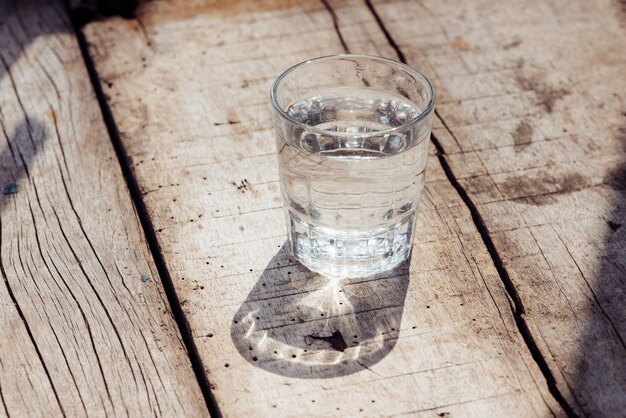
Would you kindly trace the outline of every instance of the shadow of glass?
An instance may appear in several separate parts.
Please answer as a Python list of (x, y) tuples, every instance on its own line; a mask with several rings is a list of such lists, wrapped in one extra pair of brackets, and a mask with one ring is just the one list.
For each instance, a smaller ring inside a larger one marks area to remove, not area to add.
[(398, 336), (409, 279), (409, 260), (390, 272), (363, 279), (340, 279), (327, 277), (310, 271), (304, 267), (291, 261), (287, 254), (287, 243), (276, 253), (234, 317), (231, 327), (231, 337), (238, 350), (245, 359), (255, 366), (273, 373), (294, 378), (323, 378), (347, 375), (368, 368), (383, 359), (394, 347)]

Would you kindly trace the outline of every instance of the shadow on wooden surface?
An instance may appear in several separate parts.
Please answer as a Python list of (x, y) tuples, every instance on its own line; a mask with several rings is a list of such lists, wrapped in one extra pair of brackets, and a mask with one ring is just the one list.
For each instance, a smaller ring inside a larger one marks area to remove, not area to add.
[[(7, 127), (4, 111), (0, 106), (0, 125), (8, 142), (0, 153), (0, 187), (5, 197), (19, 192), (19, 181), (21, 177), (28, 174), (28, 166), (42, 146), (47, 137), (45, 125), (40, 121), (25, 113), (23, 119), (15, 129), (13, 135), (6, 131)], [(13, 63), (21, 57), (25, 49), (29, 47), (38, 37), (51, 33), (67, 32), (61, 25), (50, 30), (50, 26), (38, 24), (39, 16), (36, 12), (36, 2), (26, 0), (19, 2), (6, 2), (0, 6), (0, 29), (4, 27), (9, 28), (10, 21), (16, 20), (23, 31), (21, 34), (10, 33), (18, 42), (6, 42), (0, 51), (0, 81), (9, 76), (10, 84), (15, 90), (15, 83), (10, 72)], [(6, 197), (2, 201), (0, 208), (9, 201)]]
[(0, 377), (0, 416), (85, 416), (90, 414), (139, 416), (149, 414), (206, 416), (208, 412), (172, 315), (166, 297), (109, 140), (64, 3), (27, 0), (0, 3), (0, 196), (0, 298), (3, 308), (0, 317), (0, 342)]
[[(604, 180), (613, 190), (613, 206), (606, 214), (607, 231), (602, 252), (599, 256), (599, 265), (589, 284), (592, 293), (584, 329), (579, 347), (578, 362), (576, 366), (576, 377), (573, 382), (573, 392), (582, 395), (575, 398), (582, 411), (588, 413), (588, 403), (603, 403), (605, 416), (622, 416), (626, 405), (626, 316), (624, 312), (624, 302), (626, 298), (626, 156), (625, 154), (621, 165)], [(618, 139), (622, 142), (626, 154), (626, 124), (617, 130)], [(621, 358), (625, 361), (615, 361)], [(592, 399), (586, 400), (587, 395)]]
[[(0, 49), (0, 82), (6, 75), (11, 76), (10, 70), (14, 62), (18, 60), (27, 48), (40, 37), (48, 34), (61, 33), (67, 33), (67, 27), (59, 22), (46, 22), (43, 25), (40, 19), (44, 18), (38, 13), (37, 6), (38, 1), (27, 0), (13, 2), (0, 2), (0, 39), (4, 40)], [(22, 30), (18, 33), (14, 33), (10, 28), (15, 25)], [(64, 11), (53, 8), (58, 14)], [(12, 77), (11, 78), (11, 84), (14, 84)], [(7, 41), (12, 39), (12, 43)], [(0, 118), (2, 114), (0, 111)]]
[(231, 333), (234, 344), (243, 357), (252, 364), (270, 372), (285, 376), (299, 378), (324, 378), (341, 376), (367, 369), (378, 362), (391, 352), (397, 341), (409, 279), (409, 260), (390, 272), (364, 279), (334, 279), (312, 272), (288, 258), (286, 243), (272, 259), (233, 319)]
[[(0, 212), (4, 205), (10, 202), (11, 196), (20, 192), (20, 179), (25, 175), (29, 177), (28, 167), (34, 159), (37, 153), (42, 149), (43, 145), (47, 138), (46, 128), (43, 123), (36, 119), (26, 117), (16, 128), (12, 135), (6, 137), (7, 143), (3, 150), (0, 153), (0, 188), (3, 195), (0, 201)], [(0, 116), (0, 126), (4, 127), (2, 124), (1, 113)]]

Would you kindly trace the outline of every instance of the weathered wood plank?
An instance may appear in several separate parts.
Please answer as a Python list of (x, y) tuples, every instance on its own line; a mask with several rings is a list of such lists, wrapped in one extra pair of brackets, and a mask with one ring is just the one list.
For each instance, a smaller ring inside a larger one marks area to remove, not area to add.
[(350, 415), (383, 416), (409, 414), (416, 416), (563, 416), (563, 412), (547, 390), (545, 380), (518, 333), (507, 294), (466, 208), (435, 159), (431, 159), (412, 263), (386, 279), (351, 282), (330, 282), (294, 266), (284, 253), (285, 229), (277, 178), (277, 165), (267, 96), (270, 83), (285, 67), (310, 57), (343, 51), (342, 39), (349, 50), (393, 56), (393, 52), (365, 3), (353, 1), (336, 4), (313, 1), (250, 1), (234, 2), (149, 2), (139, 9), (136, 20), (111, 19), (89, 24), (84, 31), (98, 73), (151, 219), (220, 409), (225, 416), (319, 416)]
[(32, 417), (39, 416), (177, 415), (200, 416), (208, 413), (153, 262), (102, 118), (73, 30), (66, 17), (62, 2), (0, 2), (0, 187), (3, 193), (0, 197), (0, 416)]
[(622, 417), (626, 406), (626, 316), (623, 302), (626, 291), (626, 213), (626, 17), (623, 2), (616, 1), (443, 2), (426, 0), (422, 2), (374, 2), (383, 23), (409, 62), (427, 68), (439, 89), (438, 112), (447, 126), (435, 130), (454, 173), (476, 207), (525, 308), (525, 318), (561, 392), (577, 414), (600, 417)]

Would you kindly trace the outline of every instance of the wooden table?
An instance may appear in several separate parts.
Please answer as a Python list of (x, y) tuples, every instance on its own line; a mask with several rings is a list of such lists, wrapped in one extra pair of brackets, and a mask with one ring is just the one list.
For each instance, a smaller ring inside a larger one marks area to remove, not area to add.
[[(141, 4), (133, 18), (98, 18), (75, 31), (62, 2), (26, 1), (0, 3), (0, 248), (0, 416), (276, 416), (559, 417), (566, 416), (623, 417), (626, 412), (626, 164), (626, 10), (622, 1), (336, 0), (157, 1)], [(343, 52), (375, 54), (401, 60), (423, 70), (439, 91), (428, 173), (411, 265), (388, 276), (347, 282), (329, 281), (305, 270), (288, 259), (268, 96), (269, 85), (282, 70), (307, 58)]]

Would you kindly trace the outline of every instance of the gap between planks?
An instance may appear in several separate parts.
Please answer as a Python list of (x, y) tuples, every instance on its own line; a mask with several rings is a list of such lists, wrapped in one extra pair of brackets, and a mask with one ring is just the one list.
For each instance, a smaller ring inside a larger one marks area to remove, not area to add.
[[(132, 173), (128, 160), (128, 156), (119, 135), (119, 131), (103, 92), (100, 80), (88, 51), (88, 45), (81, 28), (81, 23), (72, 18), (72, 24), (80, 47), (81, 53), (99, 104), (109, 137), (112, 143), (125, 180), (135, 207), (153, 259), (162, 281), (165, 292), (175, 320), (177, 324), (190, 360), (196, 379), (200, 387), (211, 417), (218, 418), (222, 416), (212, 393), (208, 379), (204, 370), (204, 366), (193, 338), (181, 304), (174, 287), (159, 244), (156, 238), (155, 229), (149, 216), (136, 178)], [(72, 14), (68, 4), (68, 14), (72, 17)]]

